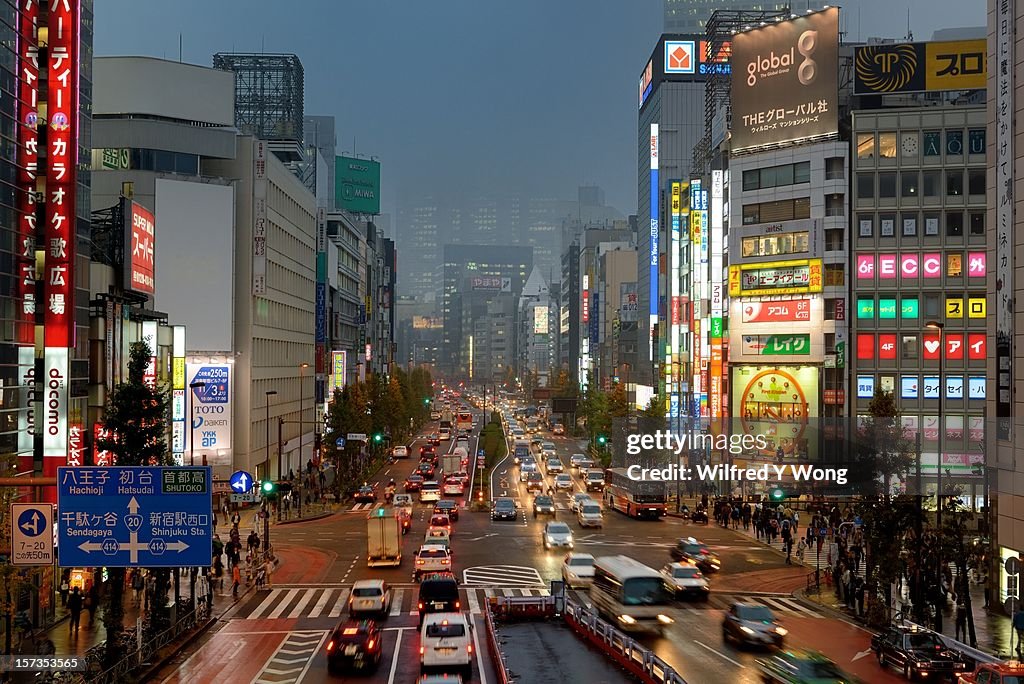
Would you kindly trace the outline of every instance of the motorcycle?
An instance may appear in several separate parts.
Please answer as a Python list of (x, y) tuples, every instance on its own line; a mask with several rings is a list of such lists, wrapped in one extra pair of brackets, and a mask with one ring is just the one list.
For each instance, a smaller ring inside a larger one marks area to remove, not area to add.
[(391, 504), (393, 500), (395, 492), (395, 487), (390, 486), (385, 489), (385, 501), (387, 504)]

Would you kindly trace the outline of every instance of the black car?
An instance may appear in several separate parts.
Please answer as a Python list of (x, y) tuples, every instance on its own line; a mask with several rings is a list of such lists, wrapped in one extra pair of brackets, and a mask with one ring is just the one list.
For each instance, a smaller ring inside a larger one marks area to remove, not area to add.
[(457, 581), (451, 572), (439, 572), (425, 575), (421, 578), (418, 595), (417, 608), (419, 615), (418, 625), (422, 626), (424, 615), (428, 613), (449, 612), (459, 612), (461, 608)]
[(553, 497), (545, 495), (535, 497), (533, 504), (533, 515), (536, 517), (541, 514), (548, 514), (554, 516), (556, 513)]
[(428, 480), (433, 480), (435, 472), (435, 468), (432, 463), (426, 462), (421, 462), (417, 467), (416, 472)]
[(725, 643), (732, 641), (738, 646), (754, 646), (782, 648), (787, 632), (777, 621), (769, 608), (761, 604), (737, 602), (733, 604), (724, 616), (722, 626), (722, 638)]
[(890, 627), (887, 631), (872, 637), (871, 646), (881, 667), (890, 666), (900, 670), (907, 679), (947, 677), (955, 681), (958, 675), (973, 670), (974, 662), (958, 651), (949, 648), (938, 634), (927, 630), (902, 625)]
[(500, 498), (495, 501), (492, 511), (492, 520), (516, 520), (516, 509), (514, 501), (509, 498)]
[(420, 447), (420, 455), (421, 459), (426, 456), (432, 457), (436, 456), (436, 448), (432, 445), (428, 444)]
[(404, 491), (407, 492), (420, 491), (425, 478), (421, 475), (417, 473), (414, 473), (407, 478), (404, 483)]
[(376, 494), (372, 486), (366, 485), (362, 485), (357, 491), (354, 496), (354, 501), (359, 502), (374, 502), (376, 499)]
[(435, 503), (433, 514), (447, 514), (453, 523), (459, 519), (459, 508), (456, 501), (445, 499), (441, 499)]
[(694, 563), (704, 574), (711, 574), (721, 569), (721, 563), (717, 555), (711, 552), (708, 547), (695, 539), (691, 538), (680, 539), (670, 551), (671, 558), (676, 561), (688, 561)]
[(338, 626), (329, 639), (326, 647), (329, 672), (333, 673), (349, 670), (374, 670), (380, 665), (382, 654), (382, 633), (375, 620), (364, 620), (348, 619)]

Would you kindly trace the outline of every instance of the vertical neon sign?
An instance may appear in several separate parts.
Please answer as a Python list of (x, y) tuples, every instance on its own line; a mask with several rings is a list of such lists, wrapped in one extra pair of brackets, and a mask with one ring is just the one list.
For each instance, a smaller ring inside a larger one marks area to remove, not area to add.
[(658, 321), (659, 303), (658, 271), (659, 261), (659, 133), (658, 124), (654, 123), (650, 125), (650, 252), (649, 256), (650, 282), (649, 288), (650, 302), (649, 310), (650, 330), (649, 350), (652, 362), (655, 358), (655, 327)]

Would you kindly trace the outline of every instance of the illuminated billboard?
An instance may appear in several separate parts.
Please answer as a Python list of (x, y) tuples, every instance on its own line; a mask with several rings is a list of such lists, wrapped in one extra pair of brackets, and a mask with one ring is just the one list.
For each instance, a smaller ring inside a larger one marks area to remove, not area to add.
[(124, 240), (124, 288), (136, 292), (152, 296), (155, 292), (155, 221), (154, 214), (136, 202), (123, 197), (122, 202), (122, 214), (125, 223)]
[(653, 91), (663, 82), (685, 82), (702, 81), (710, 74), (729, 74), (731, 70), (730, 59), (732, 51), (730, 42), (725, 42), (718, 50), (714, 60), (709, 59), (709, 46), (703, 35), (674, 34), (662, 34), (638, 80), (638, 93), (639, 109), (643, 108)]
[(376, 215), (380, 213), (380, 163), (374, 160), (337, 156), (335, 162), (335, 197), (338, 207), (355, 214), (369, 214)]
[(547, 334), (549, 326), (549, 311), (547, 305), (536, 305), (534, 308), (534, 334)]
[(732, 115), (732, 150), (776, 144), (838, 133), (838, 8), (834, 7), (790, 20), (771, 24), (735, 35), (732, 44), (732, 63), (737, 66), (737, 74), (731, 81)]
[(987, 70), (987, 41), (983, 38), (976, 40), (864, 45), (855, 47), (855, 94), (864, 95), (980, 89), (986, 88)]
[(798, 294), (821, 292), (823, 285), (822, 271), (823, 267), (821, 258), (774, 262), (754, 264), (730, 265), (729, 270), (729, 294), (734, 297), (747, 296)]
[(649, 358), (654, 360), (654, 340), (655, 328), (658, 322), (659, 300), (659, 220), (660, 204), (659, 197), (660, 193), (659, 184), (659, 128), (657, 123), (651, 123), (650, 128), (650, 173), (649, 196), (650, 203), (649, 210), (650, 219), (649, 248), (649, 324), (650, 328), (649, 351)]
[(331, 365), (329, 373), (328, 402), (333, 398), (334, 391), (344, 388), (346, 383), (347, 361), (347, 351), (333, 351), (331, 354)]
[(818, 417), (819, 389), (819, 368), (810, 366), (781, 366), (732, 366), (733, 391), (732, 398), (733, 416), (738, 418), (744, 432), (748, 434), (769, 436), (770, 445), (759, 455), (770, 458), (776, 457), (779, 448), (788, 456), (805, 456), (813, 459), (816, 455), (816, 438), (812, 433), (810, 419)]
[(207, 465), (230, 465), (230, 450), (232, 446), (232, 392), (231, 381), (232, 365), (222, 363), (186, 363), (186, 375), (190, 389), (189, 396), (191, 404), (191, 425), (190, 432), (196, 442), (192, 446), (198, 459), (201, 454), (205, 456)]

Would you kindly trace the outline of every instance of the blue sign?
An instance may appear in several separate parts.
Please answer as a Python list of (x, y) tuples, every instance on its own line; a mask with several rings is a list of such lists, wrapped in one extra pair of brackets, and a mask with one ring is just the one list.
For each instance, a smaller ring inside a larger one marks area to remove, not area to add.
[(326, 344), (327, 340), (327, 284), (319, 281), (316, 286), (315, 317), (315, 344)]
[(477, 455), (480, 456), (485, 456), (485, 450), (483, 449), (478, 449)]
[(827, 528), (822, 527), (824, 528), (819, 528), (819, 537), (823, 538), (827, 536)]
[(336, 447), (340, 449), (345, 447), (345, 442), (346, 444), (345, 438), (341, 437), (340, 437), (336, 439)]
[(236, 493), (245, 493), (251, 490), (254, 485), (254, 480), (251, 474), (245, 471), (236, 471), (230, 478), (229, 482), (231, 490)]
[(229, 369), (223, 365), (201, 366), (194, 377), (191, 384), (204, 383), (204, 386), (192, 388), (196, 398), (203, 404), (227, 404), (229, 397)]
[(38, 508), (30, 508), (22, 511), (18, 518), (17, 525), (22, 534), (28, 537), (35, 537), (39, 536), (48, 530), (45, 516)]
[(205, 567), (211, 563), (213, 530), (212, 507), (212, 472), (210, 467), (144, 467), (58, 467), (58, 545), (60, 566), (67, 567)]

